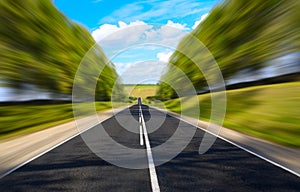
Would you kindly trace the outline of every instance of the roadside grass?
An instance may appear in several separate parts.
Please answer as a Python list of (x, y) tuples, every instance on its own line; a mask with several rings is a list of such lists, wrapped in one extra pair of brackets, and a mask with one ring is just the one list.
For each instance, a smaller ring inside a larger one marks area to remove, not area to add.
[[(300, 148), (300, 82), (290, 82), (292, 83), (287, 83), (259, 86), (227, 91), (227, 110), (223, 126), (243, 133), (271, 141), (282, 145)], [(206, 121), (210, 120), (211, 106), (211, 95), (209, 94), (198, 95), (199, 104), (201, 113), (199, 119)], [(177, 113), (181, 113), (182, 109), (189, 105), (189, 99), (183, 101), (181, 106), (178, 98), (164, 103), (166, 108)]]
[(137, 97), (135, 98), (141, 97), (142, 99), (142, 100), (146, 101), (146, 98), (149, 96), (155, 96), (157, 91), (158, 87), (157, 85), (139, 85), (133, 86), (129, 85), (125, 85), (124, 88), (124, 92), (128, 95), (132, 97)]
[[(0, 106), (0, 139), (5, 139), (14, 137), (34, 132), (54, 126), (74, 120), (73, 115), (72, 104), (71, 103), (67, 104), (46, 104), (44, 105), (24, 104), (4, 106)], [(112, 108), (111, 102), (96, 102), (95, 105), (98, 112), (107, 110)], [(123, 105), (121, 104), (114, 104), (114, 107)], [(80, 104), (84, 109), (85, 103)]]

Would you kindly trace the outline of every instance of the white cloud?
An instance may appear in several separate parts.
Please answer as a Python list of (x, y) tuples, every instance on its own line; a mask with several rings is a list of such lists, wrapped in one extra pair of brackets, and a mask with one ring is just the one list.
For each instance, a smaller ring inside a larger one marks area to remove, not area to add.
[(120, 29), (115, 25), (107, 24), (103, 24), (105, 25), (102, 25), (97, 29), (92, 32), (92, 35), (96, 42), (97, 42), (104, 38), (110, 34), (111, 34), (117, 31), (118, 30)]
[(102, 47), (124, 47), (127, 45), (133, 45), (134, 43), (141, 42), (153, 43), (172, 46), (176, 47), (181, 38), (185, 35), (187, 30), (190, 30), (186, 26), (186, 24), (175, 23), (170, 20), (164, 25), (158, 26), (154, 26), (146, 23), (142, 21), (137, 21), (126, 24), (125, 22), (121, 21), (118, 22), (118, 25), (106, 24), (101, 25), (98, 29), (92, 31), (92, 35), (96, 42), (102, 41), (100, 43)]
[(149, 82), (153, 83), (157, 83), (160, 79), (168, 64), (169, 57), (171, 56), (173, 52), (169, 49), (165, 49), (165, 50), (157, 53), (156, 55), (156, 59), (149, 59), (141, 60), (130, 62), (115, 62), (116, 69), (122, 80), (124, 84), (135, 84)]
[(168, 63), (169, 61), (170, 56), (173, 54), (173, 51), (169, 51), (167, 52), (161, 52), (157, 53), (157, 57), (159, 61), (163, 62)]
[[(141, 21), (132, 22), (128, 24), (120, 20), (117, 25), (105, 24), (100, 26), (100, 27), (91, 33), (94, 39), (99, 42), (105, 53), (114, 63), (117, 71), (123, 80), (124, 83), (136, 83), (150, 80), (158, 82), (163, 70), (167, 65), (169, 58), (172, 53), (171, 49), (176, 49), (177, 45), (188, 29), (185, 24), (176, 23), (170, 20), (166, 24), (159, 26), (153, 26)], [(116, 54), (115, 50), (122, 51)], [(134, 45), (138, 45), (138, 48), (134, 48)]]
[(190, 29), (186, 27), (186, 24), (174, 23), (174, 22), (170, 20), (169, 19), (166, 25), (166, 26), (176, 28), (183, 31), (189, 30)]
[(195, 29), (204, 19), (205, 21), (205, 19), (209, 14), (210, 13), (205, 13), (207, 14), (202, 15), (200, 19), (200, 20), (195, 21), (194, 26), (193, 24), (192, 29)]
[[(152, 28), (152, 26), (145, 23), (141, 21), (129, 22), (131, 23), (127, 24), (124, 22), (120, 21), (119, 20), (118, 25), (106, 24), (101, 25), (99, 28), (93, 31), (92, 30), (92, 35), (96, 42), (98, 42), (103, 39), (106, 38), (106, 40), (113, 40), (120, 39), (124, 38), (126, 40), (129, 36), (131, 37), (138, 36), (146, 30)], [(122, 30), (122, 32), (123, 33), (115, 33), (119, 31), (120, 31)], [(124, 29), (127, 28), (127, 30), (123, 30), (121, 29)]]
[(158, 61), (136, 61), (138, 62), (126, 63), (117, 63), (116, 66), (122, 67), (122, 73), (120, 73), (120, 76), (124, 84), (137, 84), (141, 83), (150, 82), (155, 83), (159, 81), (163, 70), (166, 66), (166, 63)]

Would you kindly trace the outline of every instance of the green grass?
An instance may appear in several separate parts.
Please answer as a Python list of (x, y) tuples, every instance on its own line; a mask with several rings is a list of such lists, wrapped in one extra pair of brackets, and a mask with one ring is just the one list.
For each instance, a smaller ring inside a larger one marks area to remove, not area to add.
[[(67, 122), (73, 120), (73, 115), (72, 104), (71, 104), (39, 105), (20, 105), (0, 106), (0, 139), (5, 139), (22, 135), (30, 133), (44, 129)], [(96, 102), (95, 106), (97, 111), (103, 111), (111, 108), (111, 102)], [(85, 102), (79, 105), (84, 109)], [(114, 107), (123, 105), (121, 104), (114, 104)]]
[[(227, 91), (227, 111), (223, 126), (243, 133), (261, 138), (283, 145), (293, 147), (300, 147), (300, 82), (293, 82), (291, 83), (286, 83), (253, 87)], [(201, 113), (199, 118), (203, 120), (209, 120), (211, 111), (211, 94), (198, 95), (198, 97)], [(180, 108), (188, 108), (189, 100), (183, 101), (181, 106), (179, 98), (165, 102), (165, 107), (172, 111), (179, 113), (183, 110)]]
[(130, 96), (138, 98), (139, 97), (140, 97), (144, 100), (146, 100), (146, 97), (151, 96), (155, 96), (157, 91), (158, 87), (157, 85), (135, 85), (137, 86), (126, 85), (124, 88), (125, 93)]

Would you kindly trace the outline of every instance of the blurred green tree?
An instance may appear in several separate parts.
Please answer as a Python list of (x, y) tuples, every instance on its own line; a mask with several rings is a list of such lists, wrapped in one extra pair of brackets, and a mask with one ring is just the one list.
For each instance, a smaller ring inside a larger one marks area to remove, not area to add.
[[(264, 67), (264, 63), (271, 60), (290, 53), (299, 52), (300, 48), (299, 44), (300, 34), (300, 30), (299, 26), (300, 22), (299, 7), (299, 0), (268, 0), (260, 1), (238, 0), (225, 0), (220, 4), (215, 6), (206, 19), (199, 24), (196, 28), (179, 43), (178, 50), (182, 50), (190, 55), (197, 55), (197, 65), (208, 71), (210, 65), (207, 60), (207, 55), (202, 53), (201, 47), (197, 50), (192, 45), (195, 37), (203, 43), (213, 55), (225, 79), (229, 79), (242, 70), (252, 71), (256, 71)], [(174, 90), (165, 85), (176, 80), (180, 83), (180, 76), (174, 72), (174, 67), (180, 68), (192, 82), (197, 91), (207, 89), (207, 85), (206, 81), (212, 77), (205, 77), (190, 57), (179, 51), (175, 51), (169, 61), (169, 68), (166, 74), (162, 75), (162, 82), (158, 91), (158, 96), (162, 99), (169, 99), (176, 96)]]
[[(30, 84), (53, 93), (66, 94), (71, 94), (74, 77), (79, 64), (84, 56), (94, 45), (97, 51), (93, 52), (95, 55), (89, 63), (95, 65), (91, 68), (106, 64), (107, 60), (100, 47), (96, 45), (94, 40), (88, 31), (82, 26), (71, 21), (54, 7), (50, 0), (32, 0), (28, 1), (20, 0), (0, 0), (0, 21), (1, 25), (0, 30), (0, 81), (7, 86), (16, 87), (22, 87), (23, 84)], [(113, 65), (108, 65), (97, 79), (98, 84), (103, 86), (97, 86), (96, 97), (99, 100), (109, 100), (112, 93), (112, 87), (117, 80), (118, 76)]]

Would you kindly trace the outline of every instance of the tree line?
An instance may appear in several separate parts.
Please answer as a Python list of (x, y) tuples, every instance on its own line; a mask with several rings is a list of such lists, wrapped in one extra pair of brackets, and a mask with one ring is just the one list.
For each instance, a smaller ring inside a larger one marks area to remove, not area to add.
[(215, 78), (213, 73), (208, 73), (209, 77), (203, 74), (203, 70), (199, 70), (197, 65), (207, 73), (213, 63), (208, 57), (207, 53), (203, 52), (203, 47), (199, 46), (195, 46), (195, 39), (200, 40), (207, 48), (213, 56), (225, 80), (228, 80), (241, 71), (245, 70), (250, 74), (259, 70), (264, 67), (266, 62), (282, 56), (300, 51), (300, 2), (297, 0), (269, 0), (259, 1), (237, 0), (225, 0), (213, 8), (207, 18), (203, 21), (189, 34), (179, 43), (178, 48), (170, 58), (167, 72), (162, 76), (158, 96), (160, 99), (165, 100), (178, 97), (175, 89), (182, 87), (183, 78), (179, 71), (188, 77), (197, 91), (202, 91), (207, 90), (207, 80)]
[[(1, 0), (0, 3), (0, 64), (0, 80), (2, 85), (17, 88), (21, 88), (26, 84), (34, 85), (40, 89), (54, 93), (71, 95), (72, 91), (73, 80), (79, 65), (87, 51), (93, 47), (93, 53), (89, 55), (89, 62), (93, 65), (87, 71), (95, 67), (102, 66), (109, 62), (104, 68), (100, 76), (96, 76), (98, 83), (95, 91), (97, 100), (110, 100), (113, 85), (117, 82), (118, 77), (113, 64), (108, 61), (99, 45), (95, 45), (95, 42), (89, 31), (79, 24), (73, 22), (55, 8), (51, 0), (32, 0), (28, 1), (20, 0)], [(84, 88), (89, 81), (82, 77), (82, 87)]]

